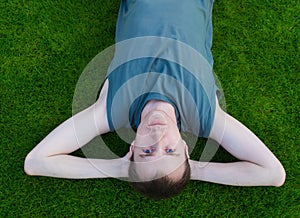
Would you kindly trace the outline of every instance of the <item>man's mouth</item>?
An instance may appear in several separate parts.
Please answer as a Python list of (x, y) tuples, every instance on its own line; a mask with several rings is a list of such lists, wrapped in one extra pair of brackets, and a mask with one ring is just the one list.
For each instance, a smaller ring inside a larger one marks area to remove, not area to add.
[(166, 125), (167, 123), (166, 119), (160, 112), (154, 114), (149, 118), (148, 123), (149, 126), (162, 125)]

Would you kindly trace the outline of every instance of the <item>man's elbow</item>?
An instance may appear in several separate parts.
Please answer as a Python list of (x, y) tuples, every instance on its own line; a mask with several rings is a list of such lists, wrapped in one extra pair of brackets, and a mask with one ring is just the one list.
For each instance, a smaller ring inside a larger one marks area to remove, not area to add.
[(285, 170), (282, 165), (281, 165), (277, 167), (272, 169), (270, 175), (271, 173), (270, 179), (271, 177), (271, 181), (270, 181), (272, 186), (278, 187), (282, 186), (285, 182), (286, 177), (286, 173)]
[(24, 163), (24, 170), (27, 175), (34, 175), (32, 167), (32, 158), (30, 154), (30, 152), (26, 157)]
[(24, 170), (26, 174), (31, 176), (38, 175), (38, 170), (37, 170), (41, 165), (41, 161), (39, 161), (39, 158), (35, 155), (31, 153), (29, 153), (26, 157), (24, 163)]

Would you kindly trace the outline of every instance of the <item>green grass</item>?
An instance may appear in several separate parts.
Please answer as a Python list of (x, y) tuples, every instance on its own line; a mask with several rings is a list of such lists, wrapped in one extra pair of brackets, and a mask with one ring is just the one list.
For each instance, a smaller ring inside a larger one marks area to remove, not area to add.
[[(0, 145), (1, 171), (0, 182), (0, 217), (7, 217), (196, 217), (300, 217), (299, 156), (300, 84), (299, 77), (299, 3), (295, 0), (266, 0), (216, 1), (214, 8), (214, 41), (213, 52), (215, 60), (214, 69), (222, 83), (226, 98), (228, 112), (242, 122), (258, 135), (283, 163), (287, 173), (286, 184), (281, 188), (266, 187), (232, 187), (195, 181), (191, 181), (186, 190), (180, 195), (171, 199), (160, 201), (149, 200), (134, 192), (128, 183), (114, 179), (72, 180), (41, 177), (28, 177), (23, 171), (23, 162), (26, 154), (56, 126), (72, 115), (72, 101), (74, 89), (82, 71), (92, 58), (106, 48), (114, 43), (114, 32), (119, 2), (106, 0), (96, 1), (45, 0), (39, 1), (2, 0), (0, 4), (0, 65), (1, 73), (0, 92), (1, 96)], [(221, 150), (215, 159), (223, 161), (230, 160), (230, 156)], [(113, 144), (117, 141), (114, 134), (108, 134), (104, 139)], [(126, 145), (119, 151), (121, 156), (126, 152)], [(196, 151), (192, 157), (198, 157)]]

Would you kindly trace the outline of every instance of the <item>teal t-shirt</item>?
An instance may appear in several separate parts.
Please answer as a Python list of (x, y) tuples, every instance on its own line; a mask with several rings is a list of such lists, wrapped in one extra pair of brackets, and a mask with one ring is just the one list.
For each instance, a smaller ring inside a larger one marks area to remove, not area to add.
[(175, 109), (178, 126), (181, 131), (191, 132), (200, 137), (208, 137), (212, 126), (216, 106), (215, 97), (217, 89), (212, 71), (213, 60), (211, 52), (212, 32), (212, 22), (211, 17), (213, 0), (208, 0), (122, 0), (117, 21), (115, 55), (107, 74), (109, 85), (107, 97), (107, 115), (109, 126), (111, 131), (124, 127), (136, 129), (140, 122), (141, 112), (148, 101), (153, 99), (166, 101), (172, 104)]

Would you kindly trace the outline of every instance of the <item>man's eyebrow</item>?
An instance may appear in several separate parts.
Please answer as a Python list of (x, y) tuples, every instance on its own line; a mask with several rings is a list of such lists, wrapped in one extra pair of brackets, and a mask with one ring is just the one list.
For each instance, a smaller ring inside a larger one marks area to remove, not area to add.
[[(180, 154), (178, 153), (167, 153), (163, 155), (174, 156), (180, 156)], [(148, 154), (139, 154), (140, 157), (153, 156), (154, 154), (155, 153), (152, 153)]]

